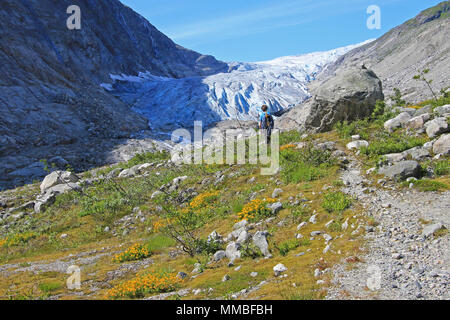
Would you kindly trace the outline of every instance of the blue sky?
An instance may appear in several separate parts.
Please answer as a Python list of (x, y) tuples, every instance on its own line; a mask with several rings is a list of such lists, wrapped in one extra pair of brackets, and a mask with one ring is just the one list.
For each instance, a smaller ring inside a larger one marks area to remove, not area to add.
[[(265, 0), (229, 0), (225, 1), (203, 0), (121, 0), (121, 2), (129, 6), (149, 20), (153, 25), (180, 45), (204, 54), (210, 54), (223, 61), (258, 61), (272, 59), (278, 57), (326, 50), (361, 42), (368, 39), (377, 38), (392, 28), (417, 15), (420, 11), (437, 4), (442, 1), (422, 0), (280, 0), (275, 1)], [(369, 16), (366, 11), (369, 5), (378, 5), (381, 10), (381, 29), (368, 30), (365, 22)]]

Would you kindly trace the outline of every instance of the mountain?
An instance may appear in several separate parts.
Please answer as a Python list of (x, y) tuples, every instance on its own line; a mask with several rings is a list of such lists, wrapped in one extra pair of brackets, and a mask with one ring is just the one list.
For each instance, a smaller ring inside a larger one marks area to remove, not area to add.
[(209, 75), (228, 70), (228, 65), (213, 58), (181, 47), (160, 32), (141, 16), (116, 0), (82, 0), (75, 2), (81, 9), (81, 30), (69, 30), (65, 24), (69, 15), (65, 12), (74, 1), (64, 0), (3, 0), (0, 4), (0, 110), (0, 174), (1, 178), (0, 187), (19, 185), (45, 174), (39, 160), (45, 158), (62, 157), (77, 169), (101, 164), (108, 156), (109, 150), (134, 133), (148, 129), (147, 120), (131, 110), (128, 105), (106, 92), (100, 85), (110, 79), (109, 74), (125, 74), (136, 75), (140, 72), (149, 72), (156, 76), (177, 78)]
[(328, 65), (317, 79), (322, 80), (334, 76), (338, 69), (344, 69), (353, 65), (364, 65), (375, 72), (383, 82), (383, 89), (387, 97), (392, 94), (394, 88), (399, 88), (408, 102), (417, 102), (432, 98), (432, 95), (424, 83), (413, 79), (419, 69), (430, 69), (427, 78), (433, 80), (432, 86), (435, 92), (439, 92), (440, 89), (449, 86), (450, 64), (450, 42), (448, 38), (450, 31), (450, 1), (444, 1), (437, 5), (423, 11), (415, 17), (394, 28), (376, 40), (353, 50), (337, 59), (335, 63)]
[(303, 55), (283, 57), (268, 61), (250, 63), (236, 62), (228, 64), (230, 72), (223, 72), (208, 76), (188, 77), (179, 79), (155, 76), (149, 72), (141, 74), (137, 77), (122, 75), (111, 75), (112, 83), (102, 84), (109, 91), (132, 107), (132, 109), (149, 119), (149, 124), (151, 128), (159, 131), (172, 130), (177, 127), (193, 127), (193, 120), (201, 120), (205, 126), (221, 120), (233, 119), (248, 120), (256, 120), (261, 104), (267, 104), (272, 112), (289, 109), (310, 96), (307, 85), (326, 64), (333, 62), (341, 55), (362, 44), (357, 44), (325, 52), (317, 52)]

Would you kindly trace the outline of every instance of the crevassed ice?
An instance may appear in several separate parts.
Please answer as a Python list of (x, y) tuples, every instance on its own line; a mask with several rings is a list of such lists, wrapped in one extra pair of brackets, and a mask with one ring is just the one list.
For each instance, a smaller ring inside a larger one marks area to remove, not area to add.
[(123, 75), (111, 75), (112, 84), (101, 84), (105, 89), (130, 105), (133, 110), (147, 117), (150, 127), (157, 130), (171, 130), (182, 127), (188, 128), (192, 127), (194, 121), (199, 120), (205, 125), (225, 119), (256, 120), (261, 104), (267, 104), (272, 112), (290, 108), (300, 103), (309, 97), (307, 85), (325, 65), (334, 61), (340, 56), (351, 50), (372, 40), (324, 52), (318, 52), (295, 56), (288, 56), (266, 61), (249, 63), (235, 62), (229, 63), (229, 72), (203, 77), (195, 77), (176, 79), (155, 76), (149, 73), (141, 73), (137, 76)]

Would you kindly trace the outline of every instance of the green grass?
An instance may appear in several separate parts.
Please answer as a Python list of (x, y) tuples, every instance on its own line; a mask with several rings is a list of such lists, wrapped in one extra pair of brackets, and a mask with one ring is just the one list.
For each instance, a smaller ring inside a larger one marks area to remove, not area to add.
[(325, 194), (323, 199), (322, 206), (325, 209), (329, 212), (340, 213), (342, 212), (349, 207), (352, 203), (352, 198), (342, 192), (338, 191), (336, 192), (330, 192)]
[(39, 288), (44, 294), (45, 295), (49, 295), (53, 292), (58, 290), (62, 288), (64, 286), (59, 282), (47, 282), (39, 284)]
[(276, 247), (282, 256), (285, 256), (289, 253), (288, 252), (300, 246), (300, 241), (297, 239), (292, 239), (283, 242), (277, 245), (276, 246)]
[(279, 142), (280, 146), (287, 145), (285, 144), (290, 144), (296, 142), (302, 141), (301, 136), (302, 135), (299, 131), (295, 130), (291, 130), (293, 131), (284, 132), (280, 134), (280, 140)]
[(442, 159), (444, 160), (439, 160), (431, 163), (431, 166), (433, 170), (434, 174), (435, 174), (438, 176), (448, 175), (450, 172), (450, 159)]
[(294, 219), (302, 219), (302, 220), (306, 217), (310, 215), (310, 210), (309, 210), (301, 205), (300, 205), (293, 208), (292, 207), (291, 214)]
[(411, 183), (413, 184), (414, 188), (415, 188), (423, 192), (436, 191), (444, 191), (449, 189), (448, 185), (442, 182), (431, 180), (415, 180), (417, 181), (406, 182), (406, 181), (402, 183), (402, 186), (407, 187)]
[(151, 252), (155, 252), (160, 251), (166, 248), (174, 246), (176, 244), (175, 240), (162, 234), (158, 234), (151, 236), (147, 242), (148, 247)]
[(280, 152), (280, 161), (282, 169), (281, 173), (281, 177), (285, 183), (294, 183), (314, 181), (330, 174), (329, 169), (336, 164), (336, 160), (329, 151), (324, 151), (316, 149), (310, 144), (300, 150), (292, 149), (285, 149)]
[(390, 134), (386, 132), (382, 131), (377, 131), (374, 135), (372, 139), (370, 139), (368, 147), (363, 147), (360, 149), (361, 153), (370, 157), (377, 157), (385, 154), (394, 153), (399, 153), (417, 146), (422, 146), (429, 138), (423, 137), (408, 136), (401, 132), (398, 132)]

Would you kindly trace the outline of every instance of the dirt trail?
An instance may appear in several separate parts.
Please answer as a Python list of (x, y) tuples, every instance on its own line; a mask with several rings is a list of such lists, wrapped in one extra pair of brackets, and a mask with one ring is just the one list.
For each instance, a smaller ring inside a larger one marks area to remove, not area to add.
[(422, 234), (425, 219), (431, 224), (439, 222), (448, 228), (450, 220), (450, 192), (422, 192), (412, 189), (400, 190), (390, 186), (383, 188), (378, 188), (361, 174), (361, 167), (355, 158), (349, 157), (350, 163), (346, 171), (341, 175), (345, 185), (344, 192), (355, 197), (365, 207), (365, 214), (375, 219), (379, 224), (373, 228), (369, 227), (366, 231), (367, 247), (361, 262), (350, 268), (347, 262), (333, 267), (333, 287), (328, 291), (327, 299), (450, 299), (449, 285), (450, 273), (450, 256), (449, 233), (439, 237), (425, 238)]

